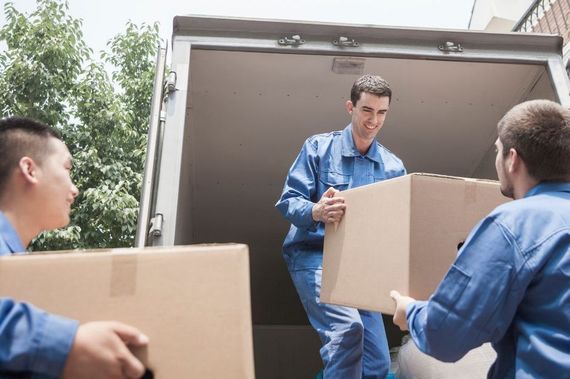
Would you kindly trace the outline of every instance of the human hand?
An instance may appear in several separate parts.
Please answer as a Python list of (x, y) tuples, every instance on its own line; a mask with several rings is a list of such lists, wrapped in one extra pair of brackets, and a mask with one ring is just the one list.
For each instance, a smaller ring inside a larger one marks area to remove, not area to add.
[(127, 346), (140, 347), (148, 344), (148, 337), (132, 326), (112, 321), (110, 322), (91, 322), (80, 325), (77, 332), (63, 371), (62, 379), (138, 379), (142, 377), (145, 371), (145, 367), (129, 350)]
[(341, 192), (331, 187), (322, 195), (322, 196), (318, 203), (314, 204), (312, 211), (313, 220), (325, 223), (336, 223), (340, 221), (344, 214), (346, 207), (344, 203), (344, 198), (334, 196)]
[(406, 314), (407, 305), (417, 300), (410, 297), (401, 295), (398, 291), (392, 290), (390, 293), (390, 297), (394, 300), (396, 308), (394, 314), (393, 319), (393, 323), (397, 326), (403, 331), (408, 330), (408, 326)]

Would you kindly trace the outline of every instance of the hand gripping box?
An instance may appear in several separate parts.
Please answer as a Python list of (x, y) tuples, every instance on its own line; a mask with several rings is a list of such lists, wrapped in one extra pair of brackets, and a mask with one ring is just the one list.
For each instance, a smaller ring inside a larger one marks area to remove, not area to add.
[(500, 193), (499, 182), (426, 174), (412, 174), (341, 192), (347, 206), (346, 214), (338, 225), (327, 224), (325, 232), (323, 270), (321, 296), (322, 302), (393, 314), (395, 304), (388, 294), (393, 289), (417, 299), (425, 300), (433, 293), (456, 257), (458, 249), (474, 226), (497, 206), (509, 200)]
[(135, 326), (149, 336), (150, 342), (146, 349), (135, 352), (153, 373), (155, 379), (192, 378), (254, 379), (253, 348), (251, 319), (248, 248), (244, 244), (215, 245), (77, 252), (42, 253), (0, 258), (0, 296), (29, 302), (50, 312), (76, 319), (82, 322), (101, 320), (116, 320)]

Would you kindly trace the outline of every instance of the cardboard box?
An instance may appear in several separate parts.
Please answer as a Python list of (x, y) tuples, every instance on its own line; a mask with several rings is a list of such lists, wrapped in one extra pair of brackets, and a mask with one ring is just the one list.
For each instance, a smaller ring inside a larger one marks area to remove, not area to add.
[(226, 245), (184, 246), (165, 248), (130, 249), (84, 252), (70, 252), (6, 257), (0, 258), (0, 297), (6, 296), (29, 302), (46, 310), (82, 321), (117, 320), (136, 326), (150, 337), (150, 345), (137, 354), (153, 372), (155, 379), (192, 378), (254, 379), (253, 351), (250, 300), (248, 249), (246, 245), (228, 244)]
[(412, 174), (401, 177), (341, 192), (347, 205), (346, 213), (338, 225), (327, 225), (325, 230), (324, 255), (321, 297), (322, 302), (349, 306), (391, 314), (395, 311), (393, 301), (388, 295), (392, 288), (417, 299), (427, 299), (434, 291), (456, 257), (458, 247), (477, 223), (498, 205), (509, 200), (500, 193), (499, 182), (424, 174)]

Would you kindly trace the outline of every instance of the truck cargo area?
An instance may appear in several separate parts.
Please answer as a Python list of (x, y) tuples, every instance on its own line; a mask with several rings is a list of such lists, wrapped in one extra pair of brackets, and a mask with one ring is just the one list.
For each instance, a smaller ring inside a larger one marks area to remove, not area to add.
[[(289, 168), (306, 138), (314, 134), (343, 129), (351, 121), (343, 105), (349, 97), (351, 85), (361, 72), (379, 74), (391, 84), (393, 95), (387, 120), (379, 135), (380, 142), (400, 157), (410, 172), (424, 172), (467, 177), (494, 179), (496, 125), (501, 116), (513, 105), (529, 99), (543, 98), (566, 102), (561, 96), (567, 85), (558, 76), (563, 66), (554, 59), (560, 42), (556, 37), (500, 35), (494, 39), (482, 33), (387, 29), (383, 28), (248, 20), (222, 20), (188, 16), (176, 18), (171, 69), (176, 72), (176, 90), (171, 94), (167, 104), (160, 156), (156, 158), (158, 170), (152, 214), (159, 213), (164, 217), (162, 235), (148, 243), (157, 245), (236, 242), (249, 244), (251, 257), (251, 278), (256, 374), (257, 378), (310, 378), (320, 369), (319, 340), (310, 328), (281, 256), (281, 246), (289, 225), (274, 208)], [(337, 47), (330, 41), (343, 34), (359, 39), (359, 47)], [(298, 46), (282, 46), (277, 42), (285, 35), (301, 34), (306, 42)], [(460, 41), (464, 52), (445, 52), (437, 47), (446, 41)], [(387, 316), (385, 320), (391, 345), (399, 344), (400, 335)]]

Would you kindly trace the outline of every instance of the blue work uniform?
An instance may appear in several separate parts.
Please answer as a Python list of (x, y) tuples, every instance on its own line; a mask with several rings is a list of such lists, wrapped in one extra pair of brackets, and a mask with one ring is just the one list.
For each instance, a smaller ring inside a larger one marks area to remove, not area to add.
[[(78, 327), (78, 322), (47, 313), (29, 304), (16, 302), (8, 298), (0, 298), (0, 378), (8, 377), (13, 378), (57, 378), (61, 375)], [(7, 255), (26, 251), (22, 244), (17, 233), (4, 215), (0, 211), (0, 255)]]
[(498, 356), (489, 373), (488, 378), (570, 378), (570, 183), (544, 182), (531, 189), (524, 198), (501, 205), (479, 223), (467, 239), (454, 263), (429, 301), (420, 301), (409, 304), (406, 311), (410, 332), (414, 341), (420, 350), (442, 361), (455, 361), (472, 349), (486, 342), (491, 342)]
[(346, 307), (323, 304), (319, 301), (321, 282), (325, 225), (321, 222), (314, 222), (311, 210), (330, 186), (340, 191), (403, 175), (407, 173), (400, 159), (375, 140), (365, 155), (360, 154), (353, 141), (352, 126), (348, 125), (344, 130), (313, 136), (307, 139), (288, 174), (281, 197), (275, 206), (292, 224), (283, 244), (283, 254), (292, 279), (311, 324), (320, 336), (322, 347), (320, 351), (324, 366), (324, 377), (329, 379), (385, 378), (389, 370), (390, 360), (384, 326), (380, 314)]

